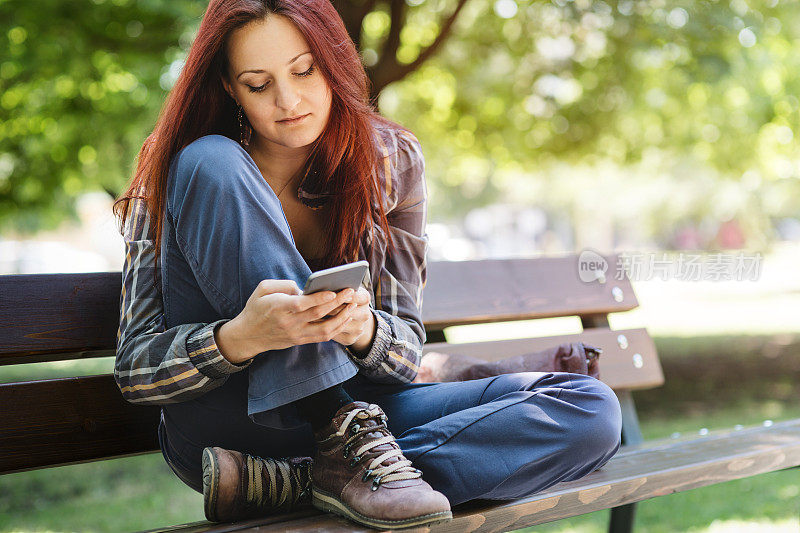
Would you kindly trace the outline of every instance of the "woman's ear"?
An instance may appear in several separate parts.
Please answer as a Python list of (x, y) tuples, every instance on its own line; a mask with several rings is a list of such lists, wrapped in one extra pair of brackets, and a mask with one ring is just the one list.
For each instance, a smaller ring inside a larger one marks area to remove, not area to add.
[(233, 93), (233, 91), (228, 80), (224, 77), (226, 76), (221, 76), (221, 82), (225, 91), (229, 94), (230, 97), (235, 100), (238, 106), (238, 101), (236, 101), (236, 99)]

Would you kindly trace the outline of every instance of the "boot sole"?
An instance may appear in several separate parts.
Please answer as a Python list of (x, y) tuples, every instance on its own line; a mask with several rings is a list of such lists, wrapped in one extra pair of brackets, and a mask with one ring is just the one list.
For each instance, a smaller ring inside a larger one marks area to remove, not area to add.
[(365, 526), (375, 528), (404, 528), (425, 525), (431, 525), (450, 521), (452, 518), (452, 511), (446, 511), (424, 515), (401, 520), (382, 520), (365, 516), (357, 512), (341, 501), (330, 494), (312, 487), (312, 503), (317, 509), (339, 515)]
[(206, 518), (211, 521), (218, 521), (214, 511), (216, 507), (216, 502), (218, 491), (218, 487), (219, 477), (216, 457), (210, 447), (203, 449), (202, 458), (202, 473), (203, 485), (204, 507)]

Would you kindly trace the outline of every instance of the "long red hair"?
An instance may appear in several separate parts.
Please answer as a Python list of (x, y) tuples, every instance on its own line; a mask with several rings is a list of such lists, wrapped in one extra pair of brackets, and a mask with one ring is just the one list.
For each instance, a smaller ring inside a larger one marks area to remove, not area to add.
[(380, 224), (393, 247), (381, 193), (374, 175), (380, 158), (375, 142), (375, 123), (408, 131), (410, 130), (381, 116), (369, 102), (368, 79), (356, 48), (341, 18), (329, 0), (211, 0), (178, 79), (168, 95), (152, 133), (146, 139), (137, 157), (136, 168), (129, 187), (114, 203), (113, 211), (120, 221), (121, 233), (129, 213), (130, 202), (137, 197), (145, 201), (151, 221), (156, 265), (159, 260), (167, 180), (170, 162), (182, 148), (204, 135), (221, 134), (238, 141), (239, 133), (235, 102), (222, 87), (221, 78), (228, 65), (224, 46), (227, 36), (235, 29), (274, 13), (288, 17), (303, 35), (321, 72), (332, 90), (332, 105), (327, 127), (314, 143), (304, 171), (313, 170), (314, 181), (305, 185), (315, 192), (329, 193), (331, 219), (327, 225), (326, 248), (328, 252), (322, 266), (333, 266), (357, 259), (360, 240), (371, 221)]

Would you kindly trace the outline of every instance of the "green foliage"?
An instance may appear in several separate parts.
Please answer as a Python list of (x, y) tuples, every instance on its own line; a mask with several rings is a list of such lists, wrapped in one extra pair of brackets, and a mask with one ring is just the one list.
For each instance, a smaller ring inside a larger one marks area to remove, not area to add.
[[(765, 192), (764, 200), (738, 202), (737, 208), (785, 217), (800, 211), (800, 174), (797, 136), (799, 80), (797, 76), (800, 5), (794, 2), (696, 2), (653, 0), (641, 2), (470, 0), (443, 51), (404, 81), (383, 91), (381, 108), (416, 130), (428, 152), (436, 197), (447, 211), (456, 215), (465, 197), (481, 204), (496, 197), (498, 187), (517, 197), (530, 184), (531, 172), (554, 167), (555, 163), (632, 167), (651, 178), (669, 174), (672, 188), (693, 188), (694, 213), (709, 209), (707, 189), (693, 185), (698, 176), (709, 174), (714, 182), (736, 181), (745, 192)], [(424, 2), (412, 22), (421, 29), (441, 9), (442, 1)], [(576, 197), (582, 194), (560, 171), (546, 183)]]
[(69, 2), (50, 0), (31, 2), (13, 0), (0, 3), (0, 49), (4, 50), (0, 65), (0, 230), (11, 225), (21, 231), (55, 228), (65, 215), (74, 215), (74, 198), (84, 191), (102, 189), (118, 192), (130, 177), (137, 152), (154, 123), (170, 84), (170, 64), (181, 56), (190, 42), (192, 27), (198, 23), (205, 6), (190, 0), (158, 1), (101, 0)]
[[(680, 219), (697, 225), (709, 213), (718, 219), (749, 214), (743, 225), (769, 241), (772, 217), (796, 216), (800, 210), (800, 169), (796, 126), (798, 120), (800, 3), (764, 1), (608, 0), (468, 0), (439, 53), (401, 81), (386, 87), (380, 98), (381, 112), (415, 130), (426, 152), (433, 218), (462, 215), (470, 208), (509, 198), (573, 213), (600, 197), (615, 201), (608, 210), (629, 215), (635, 204), (647, 203), (649, 211), (632, 222), (653, 236)], [(0, 228), (31, 230), (53, 227), (73, 211), (73, 198), (83, 191), (97, 189), (118, 193), (130, 179), (135, 155), (153, 125), (207, 3), (190, 0), (99, 0), (72, 2), (8, 0), (0, 5)], [(400, 64), (409, 64), (442, 31), (438, 22), (457, 5), (455, 0), (410, 0), (396, 56)], [(385, 0), (364, 18), (360, 38), (365, 64), (373, 65), (391, 33), (390, 5)], [(596, 168), (617, 179), (593, 183)]]

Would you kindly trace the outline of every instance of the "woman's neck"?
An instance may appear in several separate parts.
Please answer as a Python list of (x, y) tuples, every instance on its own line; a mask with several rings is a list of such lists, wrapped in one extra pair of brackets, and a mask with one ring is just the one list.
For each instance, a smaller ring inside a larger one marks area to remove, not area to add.
[(264, 178), (276, 193), (290, 186), (298, 187), (301, 180), (301, 174), (310, 150), (307, 146), (296, 148), (291, 148), (264, 142), (259, 137), (254, 135), (247, 150), (250, 155), (262, 173)]

